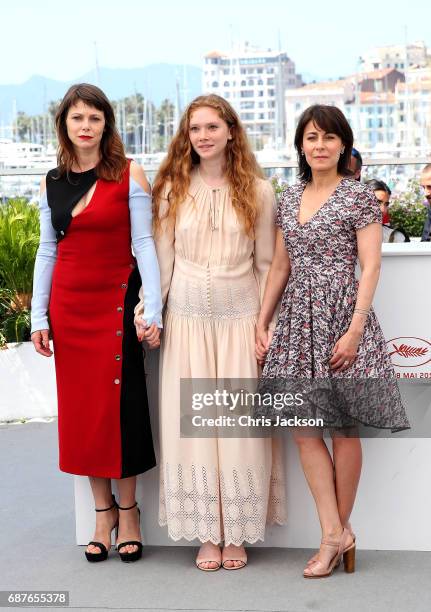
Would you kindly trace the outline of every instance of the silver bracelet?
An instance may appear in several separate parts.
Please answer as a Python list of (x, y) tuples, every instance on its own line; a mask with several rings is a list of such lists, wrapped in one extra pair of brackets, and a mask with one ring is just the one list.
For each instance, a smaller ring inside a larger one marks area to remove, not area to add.
[(369, 312), (369, 310), (359, 308), (355, 308), (353, 312), (361, 314), (365, 316), (368, 316)]

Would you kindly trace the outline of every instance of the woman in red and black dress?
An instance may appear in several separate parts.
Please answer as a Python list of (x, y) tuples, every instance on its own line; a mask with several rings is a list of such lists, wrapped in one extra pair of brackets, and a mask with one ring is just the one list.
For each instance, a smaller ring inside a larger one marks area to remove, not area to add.
[[(133, 561), (141, 557), (139, 514), (135, 501), (136, 476), (153, 467), (155, 462), (148, 408), (141, 340), (145, 340), (150, 348), (158, 347), (161, 324), (160, 276), (151, 232), (152, 218), (148, 183), (142, 168), (126, 159), (123, 146), (116, 128), (113, 110), (104, 93), (94, 85), (81, 84), (70, 87), (60, 105), (56, 118), (58, 141), (58, 167), (50, 171), (41, 184), (41, 238), (35, 266), (32, 308), (32, 341), (39, 354), (50, 356), (49, 340), (48, 309), (54, 346), (57, 383), (60, 469), (69, 473), (89, 476), (97, 512), (94, 542), (89, 544), (86, 553), (89, 562), (107, 559), (111, 530), (118, 526), (117, 544), (122, 560)], [(141, 277), (144, 288), (145, 312), (145, 329), (137, 339), (133, 321), (133, 311), (138, 299)], [(118, 507), (112, 495), (110, 479), (118, 479), (120, 502)], [(136, 257), (132, 256), (131, 243)]]

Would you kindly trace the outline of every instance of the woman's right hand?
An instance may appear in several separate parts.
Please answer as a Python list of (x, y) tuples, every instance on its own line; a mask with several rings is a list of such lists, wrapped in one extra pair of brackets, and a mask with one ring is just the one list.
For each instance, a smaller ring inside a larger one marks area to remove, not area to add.
[(273, 332), (266, 327), (258, 325), (256, 328), (255, 337), (255, 350), (256, 358), (259, 364), (259, 365), (263, 365), (265, 361), (268, 350), (272, 340)]
[(31, 340), (37, 353), (42, 355), (48, 357), (52, 356), (53, 352), (51, 350), (49, 346), (49, 331), (50, 330), (46, 329), (36, 331), (31, 334)]

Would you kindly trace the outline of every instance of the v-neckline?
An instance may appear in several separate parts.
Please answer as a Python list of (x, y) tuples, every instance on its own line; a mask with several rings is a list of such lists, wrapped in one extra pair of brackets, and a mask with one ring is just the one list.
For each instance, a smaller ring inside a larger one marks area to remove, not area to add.
[(299, 194), (298, 200), (298, 204), (295, 213), (295, 221), (299, 227), (303, 227), (309, 224), (332, 199), (337, 192), (340, 186), (346, 179), (346, 177), (343, 177), (332, 192), (328, 197), (313, 214), (308, 220), (301, 224), (299, 220), (302, 198), (303, 194), (308, 183), (304, 181), (303, 186)]

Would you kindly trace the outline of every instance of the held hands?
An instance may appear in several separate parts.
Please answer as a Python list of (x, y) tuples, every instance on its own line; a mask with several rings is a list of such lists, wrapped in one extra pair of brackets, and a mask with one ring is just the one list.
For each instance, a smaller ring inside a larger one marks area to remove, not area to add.
[(347, 331), (336, 343), (332, 351), (332, 356), (329, 360), (330, 369), (341, 372), (349, 368), (357, 358), (357, 352), (360, 341), (360, 336)]
[(255, 353), (257, 361), (259, 365), (263, 365), (265, 361), (268, 350), (272, 340), (273, 331), (263, 326), (257, 325), (255, 335)]
[(151, 350), (160, 346), (160, 329), (154, 323), (148, 326), (146, 322), (141, 315), (137, 315), (134, 320), (138, 339), (140, 342), (145, 341), (148, 345)]
[(54, 353), (50, 350), (49, 343), (49, 332), (50, 331), (47, 329), (35, 331), (31, 335), (31, 340), (37, 353), (38, 353), (46, 357), (50, 357)]

